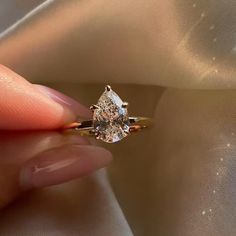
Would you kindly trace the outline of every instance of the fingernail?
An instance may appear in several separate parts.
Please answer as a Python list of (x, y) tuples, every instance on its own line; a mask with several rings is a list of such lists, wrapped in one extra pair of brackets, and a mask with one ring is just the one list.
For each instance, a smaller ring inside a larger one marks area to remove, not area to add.
[(81, 177), (99, 169), (104, 167), (110, 163), (112, 159), (111, 153), (104, 148), (86, 145), (66, 145), (61, 147), (52, 149), (44, 152), (38, 155), (34, 158), (26, 163), (21, 169), (19, 179), (21, 188), (27, 190), (27, 189), (43, 187), (62, 183), (71, 180), (75, 178)]
[(91, 117), (91, 113), (90, 109), (89, 109), (78, 102), (72, 98), (58, 91), (48, 87), (41, 85), (35, 84), (34, 86), (41, 92), (52, 99), (56, 102), (68, 108), (69, 109), (77, 116), (86, 118)]

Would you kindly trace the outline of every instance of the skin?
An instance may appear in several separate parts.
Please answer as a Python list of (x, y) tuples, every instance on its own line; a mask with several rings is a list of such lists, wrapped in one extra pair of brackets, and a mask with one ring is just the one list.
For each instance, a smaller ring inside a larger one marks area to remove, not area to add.
[(71, 121), (75, 118), (74, 114), (67, 109), (60, 105), (56, 103), (51, 99), (40, 92), (35, 85), (33, 85), (17, 74), (2, 65), (0, 67), (0, 90), (2, 91), (0, 96), (1, 104), (1, 114), (0, 129), (49, 129), (56, 128), (60, 127), (63, 123)]
[[(111, 160), (111, 156), (110, 152), (102, 148), (93, 146), (83, 137), (70, 135), (61, 131), (53, 132), (47, 130), (54, 130), (59, 128), (68, 122), (73, 122), (77, 115), (89, 117), (90, 113), (86, 108), (62, 94), (53, 90), (43, 88), (38, 85), (33, 85), (17, 74), (4, 66), (0, 66), (0, 114), (1, 118), (0, 125), (0, 151), (1, 155), (0, 162), (0, 170), (1, 174), (0, 181), (0, 186), (2, 190), (0, 194), (0, 208), (4, 207), (25, 191), (33, 189), (61, 183), (86, 175), (107, 165)], [(53, 94), (50, 98), (48, 90)], [(25, 132), (13, 132), (13, 130), (21, 131)], [(39, 130), (34, 132), (29, 130)]]

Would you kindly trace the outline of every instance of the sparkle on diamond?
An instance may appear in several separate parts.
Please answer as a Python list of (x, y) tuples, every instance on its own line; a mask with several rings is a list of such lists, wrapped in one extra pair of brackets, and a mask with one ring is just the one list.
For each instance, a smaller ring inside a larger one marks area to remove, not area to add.
[(97, 134), (98, 138), (106, 142), (111, 143), (119, 141), (128, 135), (129, 127), (129, 119), (128, 115), (127, 108), (122, 108), (123, 103), (119, 96), (112, 90), (104, 92), (99, 99), (97, 104), (98, 108), (94, 110), (93, 119), (94, 125), (94, 129)]

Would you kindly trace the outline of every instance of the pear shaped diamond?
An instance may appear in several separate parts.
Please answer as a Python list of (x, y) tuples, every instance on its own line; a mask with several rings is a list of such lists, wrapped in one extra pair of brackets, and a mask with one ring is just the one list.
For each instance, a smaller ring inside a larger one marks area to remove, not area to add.
[(125, 137), (129, 134), (129, 120), (127, 108), (127, 103), (124, 103), (116, 93), (112, 90), (110, 86), (106, 86), (106, 89), (99, 99), (97, 105), (92, 105), (93, 113), (93, 122), (94, 132), (96, 133), (96, 137), (108, 143), (113, 143), (119, 141)]

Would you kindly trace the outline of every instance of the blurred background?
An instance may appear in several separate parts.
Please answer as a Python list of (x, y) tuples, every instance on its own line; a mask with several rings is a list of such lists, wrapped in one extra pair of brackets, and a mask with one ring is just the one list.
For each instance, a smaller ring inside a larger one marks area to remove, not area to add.
[(0, 12), (0, 31), (2, 32), (23, 17), (33, 9), (40, 4), (44, 2), (44, 0), (22, 0), (24, 1), (16, 0), (1, 0), (0, 5), (1, 3)]
[(156, 123), (153, 128), (134, 135), (116, 145), (104, 145), (114, 153), (114, 161), (107, 171), (108, 175), (97, 173), (84, 179), (49, 188), (27, 195), (1, 212), (0, 227), (0, 235), (22, 235), (59, 235), (126, 236), (130, 235), (145, 236), (236, 236), (236, 207), (235, 116), (236, 99), (235, 90), (236, 1), (227, 0), (165, 0), (73, 0), (45, 1), (41, 6), (37, 7), (42, 1), (22, 1), (0, 0), (0, 7), (0, 63), (5, 64), (32, 82), (45, 84), (61, 91), (87, 105), (96, 102), (107, 83), (111, 84), (113, 88), (123, 99), (128, 101), (130, 115), (139, 115), (153, 117)]

